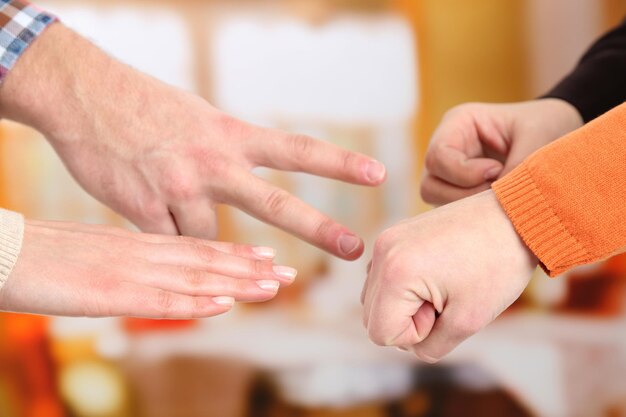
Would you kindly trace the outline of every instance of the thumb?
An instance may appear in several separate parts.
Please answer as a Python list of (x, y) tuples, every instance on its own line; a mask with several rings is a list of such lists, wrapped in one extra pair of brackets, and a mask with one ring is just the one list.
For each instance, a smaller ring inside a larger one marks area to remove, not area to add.
[(426, 339), (429, 335), (435, 323), (436, 317), (436, 311), (433, 305), (429, 302), (424, 302), (424, 303), (415, 314), (413, 317), (413, 320), (418, 337), (422, 340)]
[(374, 343), (385, 346), (412, 346), (421, 342), (427, 337), (434, 325), (435, 317), (435, 311), (432, 304), (419, 298), (408, 297), (408, 298), (397, 297), (387, 292), (382, 292), (373, 302), (368, 321), (368, 334)]

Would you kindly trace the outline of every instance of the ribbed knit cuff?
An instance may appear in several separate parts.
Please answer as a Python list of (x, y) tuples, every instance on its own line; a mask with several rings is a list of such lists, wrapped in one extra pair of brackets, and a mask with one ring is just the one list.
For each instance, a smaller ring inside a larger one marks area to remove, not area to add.
[(2, 209), (0, 209), (0, 289), (5, 284), (16, 262), (21, 250), (24, 232), (24, 219), (22, 215), (18, 213)]
[(538, 258), (541, 266), (550, 276), (555, 276), (575, 266), (585, 264), (591, 261), (591, 257), (588, 252), (578, 240), (569, 232), (551, 207), (534, 181), (526, 163), (523, 163), (510, 173), (501, 179), (493, 183), (492, 187), (500, 203), (523, 241)]

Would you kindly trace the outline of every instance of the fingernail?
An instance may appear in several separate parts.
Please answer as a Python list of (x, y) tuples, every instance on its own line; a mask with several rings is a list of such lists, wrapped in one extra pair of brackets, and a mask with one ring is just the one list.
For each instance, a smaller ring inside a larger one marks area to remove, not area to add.
[(280, 284), (278, 281), (270, 280), (260, 280), (256, 282), (260, 288), (264, 290), (271, 291), (275, 292), (278, 291)]
[(484, 174), (484, 179), (488, 181), (490, 181), (496, 179), (502, 170), (502, 168), (500, 167), (494, 167), (487, 170)]
[(385, 177), (386, 170), (383, 164), (375, 160), (371, 160), (368, 164), (366, 171), (366, 175), (367, 179), (371, 182), (378, 182)]
[(253, 251), (258, 257), (266, 259), (272, 259), (276, 256), (276, 251), (272, 248), (268, 247), (264, 247), (258, 246), (260, 247), (255, 247), (252, 249)]
[(297, 274), (297, 270), (293, 268), (286, 266), (273, 266), (273, 271), (278, 275), (284, 278), (286, 278), (290, 280), (294, 280)]
[(397, 350), (403, 352), (408, 352), (408, 349), (407, 349), (403, 347), (396, 347)]
[(348, 255), (355, 251), (359, 246), (361, 242), (360, 238), (352, 234), (347, 234), (347, 233), (340, 236), (338, 241), (340, 249), (343, 254)]
[(214, 297), (213, 300), (216, 304), (224, 306), (233, 306), (235, 301), (233, 297), (225, 296), (220, 296), (218, 297)]

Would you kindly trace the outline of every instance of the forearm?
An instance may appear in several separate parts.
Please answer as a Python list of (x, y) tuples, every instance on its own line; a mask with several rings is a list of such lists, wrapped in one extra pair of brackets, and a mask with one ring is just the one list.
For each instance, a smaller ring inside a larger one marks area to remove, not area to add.
[(575, 266), (596, 262), (626, 249), (626, 208), (624, 204), (626, 185), (626, 104), (623, 104), (588, 124), (536, 152), (508, 175), (492, 185), (500, 202), (522, 238), (551, 275), (557, 275)]

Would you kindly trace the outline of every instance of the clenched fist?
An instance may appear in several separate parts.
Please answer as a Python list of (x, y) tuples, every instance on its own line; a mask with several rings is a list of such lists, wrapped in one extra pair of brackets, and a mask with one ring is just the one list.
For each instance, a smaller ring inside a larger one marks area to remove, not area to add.
[(400, 347), (412, 350), (420, 359), (429, 362), (437, 361), (463, 341), (489, 323), (517, 299), (529, 281), (538, 261), (518, 236), (492, 191), (486, 192), (455, 202), (402, 222), (383, 232), (378, 239), (362, 296), (364, 307), (364, 324), (371, 339), (379, 345)]

